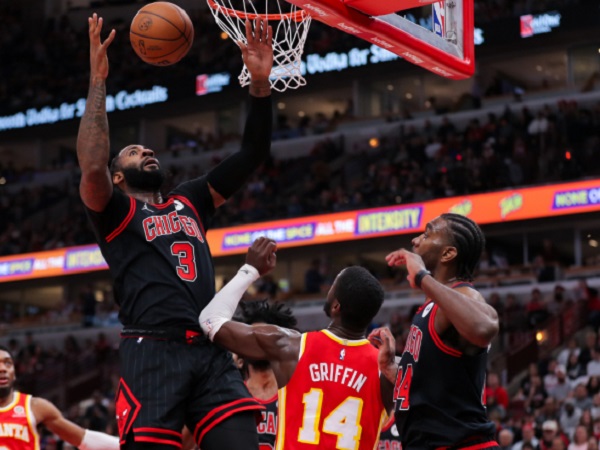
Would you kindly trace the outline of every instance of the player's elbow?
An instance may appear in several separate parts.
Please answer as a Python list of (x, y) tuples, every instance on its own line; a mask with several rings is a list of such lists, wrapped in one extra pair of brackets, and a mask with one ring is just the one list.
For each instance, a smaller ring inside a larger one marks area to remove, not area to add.
[(490, 345), (493, 340), (497, 335), (499, 331), (499, 324), (497, 315), (494, 317), (489, 317), (484, 320), (480, 321), (473, 331), (472, 335), (468, 340), (479, 347), (486, 348)]

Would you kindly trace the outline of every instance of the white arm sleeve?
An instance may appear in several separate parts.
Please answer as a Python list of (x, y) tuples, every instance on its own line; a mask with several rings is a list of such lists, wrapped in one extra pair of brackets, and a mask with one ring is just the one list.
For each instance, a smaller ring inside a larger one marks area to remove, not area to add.
[(100, 432), (90, 430), (86, 429), (81, 444), (77, 447), (81, 450), (120, 450), (120, 445), (118, 437), (113, 436)]
[(221, 289), (202, 311), (199, 317), (199, 323), (204, 333), (213, 341), (215, 336), (223, 324), (231, 320), (240, 301), (243, 295), (246, 291), (260, 276), (257, 269), (250, 265), (246, 264), (239, 269), (235, 277)]

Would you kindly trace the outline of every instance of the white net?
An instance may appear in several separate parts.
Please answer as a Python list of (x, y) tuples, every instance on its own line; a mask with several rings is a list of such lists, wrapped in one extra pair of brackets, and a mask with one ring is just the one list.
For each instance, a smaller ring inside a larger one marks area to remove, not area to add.
[[(271, 88), (280, 92), (288, 89), (295, 89), (306, 84), (306, 81), (302, 75), (302, 63), (301, 58), (310, 24), (312, 18), (302, 10), (284, 0), (212, 0), (207, 0), (211, 11), (219, 27), (233, 40), (246, 43), (245, 30), (245, 23), (246, 19), (252, 20), (258, 16), (267, 18), (273, 28), (273, 43), (274, 61), (270, 79)], [(250, 75), (245, 64), (238, 78), (241, 85), (246, 87), (250, 82)], [(285, 5), (285, 11), (281, 6), (280, 2)]]

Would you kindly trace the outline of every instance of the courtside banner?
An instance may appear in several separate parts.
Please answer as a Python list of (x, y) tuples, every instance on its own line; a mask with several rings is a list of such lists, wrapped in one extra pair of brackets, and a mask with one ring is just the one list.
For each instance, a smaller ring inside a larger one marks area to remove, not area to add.
[[(214, 257), (244, 253), (257, 237), (266, 236), (277, 241), (279, 248), (313, 245), (420, 232), (428, 222), (445, 212), (452, 212), (468, 216), (480, 224), (488, 224), (589, 212), (600, 211), (600, 179), (586, 181), (502, 191), (468, 196), (439, 199), (421, 203), (407, 204), (371, 209), (345, 212), (258, 223), (242, 226), (210, 230), (206, 236)], [(108, 269), (97, 245), (90, 245), (0, 258), (0, 282), (56, 276)]]

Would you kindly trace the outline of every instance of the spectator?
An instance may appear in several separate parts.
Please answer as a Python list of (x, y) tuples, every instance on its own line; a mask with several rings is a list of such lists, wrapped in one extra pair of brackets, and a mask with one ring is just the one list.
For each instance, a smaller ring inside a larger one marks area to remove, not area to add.
[(578, 356), (573, 352), (569, 357), (566, 369), (567, 371), (567, 375), (569, 379), (571, 384), (574, 385), (583, 377), (585, 377), (586, 371), (586, 366), (583, 365), (580, 360), (580, 356)]
[(511, 450), (525, 450), (528, 446), (532, 446), (528, 448), (537, 449), (540, 441), (536, 438), (533, 425), (530, 423), (525, 423), (522, 427), (522, 440), (514, 444)]
[(600, 346), (595, 346), (591, 352), (592, 359), (588, 362), (586, 368), (586, 372), (588, 376), (596, 376), (600, 375)]
[(536, 417), (536, 424), (541, 427), (547, 422), (553, 421), (557, 422), (559, 418), (559, 410), (557, 400), (550, 396), (545, 399), (544, 404), (540, 410)]
[(305, 293), (320, 293), (325, 280), (320, 270), (320, 259), (314, 259), (305, 274)]
[(561, 314), (568, 306), (572, 301), (565, 292), (565, 288), (561, 285), (556, 285), (554, 289), (553, 295), (551, 300), (548, 305), (548, 310), (551, 315), (556, 316)]
[(506, 428), (499, 431), (498, 436), (498, 443), (501, 450), (512, 450), (513, 445), (514, 441), (514, 433), (510, 429)]
[(600, 393), (596, 393), (593, 397), (592, 402), (593, 400), (593, 405), (590, 411), (594, 420), (599, 419), (600, 419)]
[(592, 400), (589, 396), (587, 387), (585, 383), (581, 382), (582, 383), (577, 384), (574, 390), (574, 394), (573, 396), (576, 408), (578, 408), (582, 411), (589, 409), (593, 406)]
[(544, 388), (549, 391), (556, 385), (558, 381), (556, 373), (556, 368), (558, 364), (556, 359), (551, 358), (548, 362), (547, 371), (546, 375), (544, 375), (543, 380)]
[(530, 329), (536, 329), (544, 322), (545, 322), (549, 315), (546, 304), (543, 301), (541, 292), (538, 288), (532, 289), (531, 297), (529, 301), (526, 306), (527, 319), (528, 325)]
[(103, 403), (103, 397), (100, 391), (94, 391), (92, 398), (93, 402), (86, 410), (84, 417), (84, 422), (87, 428), (92, 430), (105, 432), (109, 420), (108, 415), (108, 408)]
[(558, 363), (564, 366), (566, 366), (568, 362), (569, 355), (574, 352), (578, 357), (580, 350), (577, 341), (576, 337), (572, 337), (568, 339), (566, 347), (561, 350), (556, 358)]
[(571, 391), (571, 385), (568, 378), (567, 379), (566, 369), (562, 364), (557, 365), (555, 370), (557, 379), (557, 383), (553, 388), (548, 390), (548, 394), (553, 398), (559, 402), (563, 401), (567, 398)]
[(563, 404), (563, 408), (559, 418), (560, 428), (568, 435), (566, 436), (572, 437), (579, 422), (582, 414), (581, 410), (575, 406), (575, 400), (572, 398), (567, 398)]
[(574, 433), (572, 442), (568, 445), (568, 450), (588, 450), (588, 445), (589, 437), (588, 432), (585, 426), (577, 426)]
[(514, 294), (510, 293), (506, 297), (503, 320), (500, 322), (504, 322), (506, 331), (510, 333), (510, 332), (522, 330), (525, 326), (525, 322), (522, 317), (525, 317), (525, 312), (523, 307)]
[(584, 345), (583, 345), (579, 354), (579, 361), (581, 365), (585, 368), (587, 368), (587, 363), (592, 360), (592, 351), (596, 348), (598, 335), (595, 331), (588, 331), (585, 335)]
[(588, 393), (591, 397), (595, 396), (599, 391), (600, 393), (600, 376), (596, 375), (589, 376), (589, 377), (587, 385)]
[(498, 374), (491, 372), (487, 376), (485, 392), (488, 414), (490, 414), (496, 409), (502, 419), (506, 416), (506, 411), (508, 410), (509, 398), (507, 391), (500, 383)]
[(559, 436), (560, 437), (555, 437), (552, 442), (552, 445), (551, 450), (567, 450), (568, 444), (565, 444), (565, 443), (561, 437)]
[(540, 440), (539, 445), (540, 450), (550, 450), (552, 447), (554, 439), (558, 437), (562, 439), (565, 445), (569, 444), (569, 439), (560, 432), (558, 424), (555, 420), (546, 420), (542, 425), (542, 436)]

